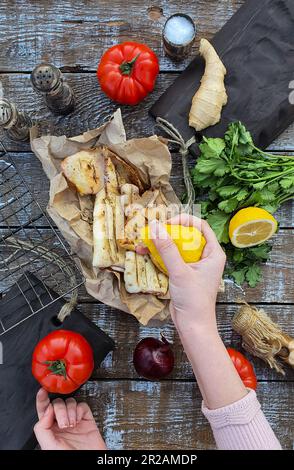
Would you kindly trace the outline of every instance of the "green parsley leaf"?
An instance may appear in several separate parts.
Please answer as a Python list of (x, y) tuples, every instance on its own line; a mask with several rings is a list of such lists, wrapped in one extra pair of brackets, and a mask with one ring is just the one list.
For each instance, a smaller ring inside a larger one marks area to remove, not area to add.
[(263, 188), (259, 193), (261, 199), (265, 202), (270, 202), (275, 200), (276, 199), (276, 195), (268, 189), (267, 188)]
[(244, 200), (248, 195), (248, 191), (246, 189), (242, 189), (235, 195), (236, 199), (240, 202)]
[(195, 170), (194, 171), (192, 174), (192, 180), (196, 190), (197, 187), (197, 190), (205, 188), (212, 186), (211, 185), (212, 178), (210, 174), (206, 174), (196, 173)]
[(211, 202), (209, 201), (202, 201), (198, 203), (201, 205), (201, 217), (204, 217), (205, 218), (208, 213), (209, 209), (211, 205)]
[(237, 207), (239, 202), (237, 198), (234, 197), (227, 200), (222, 201), (218, 204), (218, 208), (228, 214), (232, 214)]
[(294, 174), (293, 176), (289, 176), (281, 179), (280, 182), (281, 187), (286, 190), (294, 186)]
[(204, 174), (208, 174), (215, 173), (213, 172), (217, 169), (220, 162), (220, 160), (214, 158), (210, 159), (199, 158), (199, 159), (196, 165), (196, 170), (200, 173)]
[(261, 278), (262, 275), (260, 266), (259, 266), (256, 264), (253, 265), (248, 267), (247, 272), (246, 270), (245, 278), (248, 283), (250, 287), (254, 287), (260, 282)]
[(245, 250), (237, 248), (235, 248), (232, 255), (233, 261), (236, 263), (241, 263), (244, 259), (245, 254)]
[(230, 273), (230, 277), (232, 277), (236, 283), (237, 285), (242, 286), (242, 285), (245, 281), (246, 271), (247, 273), (247, 267), (244, 267), (237, 270), (237, 269), (233, 271)]
[(212, 174), (212, 173), (218, 176), (222, 176), (229, 170), (227, 166), (225, 161), (218, 159), (213, 158), (209, 159), (199, 158), (198, 163), (197, 161), (196, 168), (197, 172), (204, 174)]
[(254, 247), (252, 247), (249, 249), (251, 254), (253, 255), (255, 259), (268, 260), (270, 252), (271, 252), (272, 248), (268, 243), (267, 243)]
[(257, 183), (252, 184), (252, 187), (257, 190), (260, 190), (264, 188), (267, 182), (266, 181), (262, 181)]
[(225, 142), (223, 139), (219, 138), (208, 138), (204, 137), (203, 140), (203, 144), (202, 142), (199, 146), (201, 153), (207, 158), (216, 158), (220, 156), (225, 147)]
[(223, 212), (219, 211), (214, 211), (207, 216), (207, 220), (209, 224), (214, 232), (219, 242), (224, 243), (229, 243), (228, 227), (230, 216), (227, 214)]
[(235, 194), (239, 192), (239, 188), (240, 189), (238, 185), (230, 185), (226, 186), (223, 186), (218, 189), (217, 188), (217, 192), (222, 198), (226, 198)]
[(227, 164), (224, 160), (220, 160), (218, 165), (217, 167), (214, 171), (214, 175), (217, 176), (224, 176), (227, 172), (228, 174), (229, 168)]

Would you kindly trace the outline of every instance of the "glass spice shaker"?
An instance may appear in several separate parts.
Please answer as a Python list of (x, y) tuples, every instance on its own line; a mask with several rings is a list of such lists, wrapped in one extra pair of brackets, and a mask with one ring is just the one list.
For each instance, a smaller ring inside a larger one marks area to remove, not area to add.
[(44, 95), (48, 107), (55, 115), (66, 115), (72, 112), (74, 108), (75, 102), (74, 94), (72, 89), (64, 79), (60, 70), (52, 64), (42, 63), (35, 67), (31, 74), (31, 81), (34, 89), (38, 92)]
[(0, 98), (0, 128), (3, 128), (6, 133), (10, 139), (18, 141), (24, 141), (29, 139), (29, 135), (30, 127), (32, 127), (32, 123), (31, 119), (27, 113), (17, 110), (16, 106), (5, 98)]
[(162, 34), (163, 38), (163, 43), (165, 52), (173, 59), (178, 61), (183, 59), (188, 56), (191, 51), (193, 44), (195, 40), (196, 32), (196, 28), (195, 24), (193, 20), (189, 15), (177, 13), (168, 18), (165, 23)]

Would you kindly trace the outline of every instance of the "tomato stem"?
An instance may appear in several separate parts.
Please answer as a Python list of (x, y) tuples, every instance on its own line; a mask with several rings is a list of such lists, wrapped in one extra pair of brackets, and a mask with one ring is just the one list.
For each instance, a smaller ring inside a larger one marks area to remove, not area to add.
[(57, 360), (53, 361), (45, 361), (44, 364), (48, 365), (48, 370), (50, 370), (52, 374), (57, 375), (61, 375), (65, 378), (67, 377), (66, 370), (66, 364), (64, 360)]
[(125, 75), (130, 75), (133, 69), (134, 65), (140, 54), (139, 52), (132, 60), (128, 62), (126, 61), (122, 62), (119, 68), (122, 74)]

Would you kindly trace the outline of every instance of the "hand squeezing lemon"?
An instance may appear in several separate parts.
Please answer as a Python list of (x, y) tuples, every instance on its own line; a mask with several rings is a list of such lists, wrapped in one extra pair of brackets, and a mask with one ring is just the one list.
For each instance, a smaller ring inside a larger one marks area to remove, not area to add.
[[(166, 224), (164, 226), (168, 234), (176, 245), (183, 259), (187, 263), (193, 263), (198, 261), (201, 259), (202, 253), (206, 243), (205, 239), (199, 230), (193, 226), (189, 226)], [(160, 270), (166, 274), (169, 274), (161, 257), (152, 240), (149, 226), (147, 225), (141, 229), (141, 239), (144, 244), (149, 250), (153, 262)]]
[[(277, 229), (278, 225), (276, 219), (268, 212), (264, 209), (256, 207), (250, 207), (239, 210), (232, 218), (229, 225), (229, 234), (231, 242), (235, 247), (242, 248), (252, 247), (263, 243), (273, 236)], [(199, 230), (193, 226), (189, 226), (166, 224), (164, 226), (168, 234), (177, 247), (183, 259), (187, 263), (193, 263), (198, 262), (201, 258), (203, 250), (206, 244), (206, 240)], [(141, 231), (140, 238), (143, 243), (149, 250), (153, 262), (161, 272), (168, 274), (166, 267), (160, 255), (153, 242), (151, 235), (149, 226), (145, 225)]]

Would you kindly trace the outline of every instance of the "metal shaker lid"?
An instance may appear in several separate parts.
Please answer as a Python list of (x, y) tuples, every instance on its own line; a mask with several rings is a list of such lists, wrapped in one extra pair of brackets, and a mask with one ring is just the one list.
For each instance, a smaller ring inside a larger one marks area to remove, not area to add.
[(11, 120), (13, 113), (13, 107), (11, 103), (7, 100), (4, 98), (0, 98), (0, 126), (4, 126)]
[(40, 92), (47, 93), (54, 89), (58, 83), (61, 77), (61, 73), (58, 68), (51, 64), (45, 63), (41, 63), (34, 68), (31, 74), (31, 79), (33, 86), (36, 90)]

